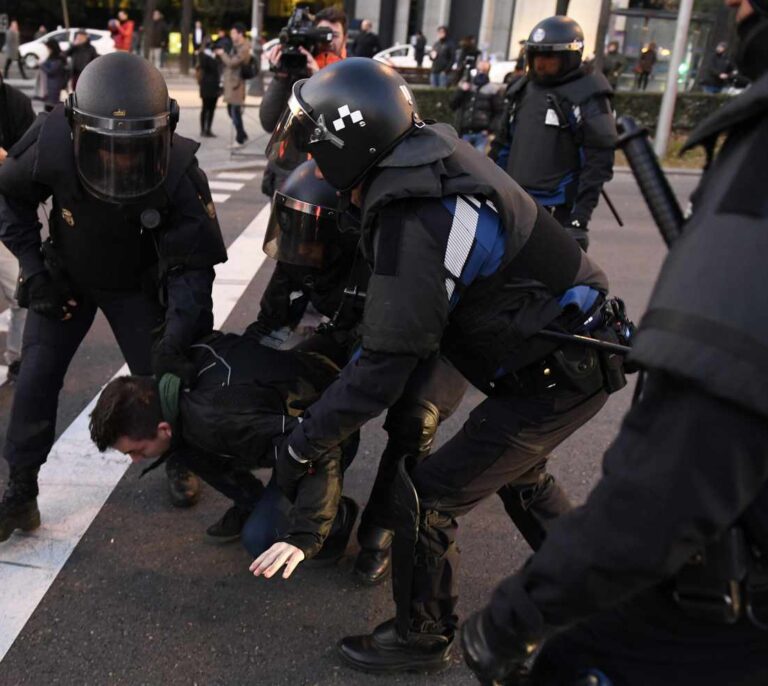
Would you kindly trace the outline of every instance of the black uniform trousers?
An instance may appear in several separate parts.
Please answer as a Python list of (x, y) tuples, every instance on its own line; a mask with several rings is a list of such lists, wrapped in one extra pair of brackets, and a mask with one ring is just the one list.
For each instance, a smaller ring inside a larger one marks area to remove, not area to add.
[(450, 441), (413, 469), (411, 476), (420, 500), (421, 514), (411, 586), (410, 608), (398, 607), (398, 616), (407, 611), (411, 630), (452, 635), (457, 626), (456, 606), (459, 553), (455, 541), (458, 524), (456, 518), (469, 512), (479, 503), (505, 486), (525, 485), (538, 482), (550, 452), (596, 414), (606, 402), (607, 394), (602, 389), (591, 396), (560, 386), (526, 397), (521, 397), (504, 390), (488, 398), (473, 410), (462, 428)]
[(140, 375), (151, 375), (151, 348), (153, 333), (164, 322), (164, 312), (159, 304), (142, 291), (91, 291), (87, 295), (78, 297), (72, 318), (66, 321), (48, 319), (30, 310), (25, 328), (22, 352), (23, 362), (16, 385), (14, 401), (4, 449), (4, 457), (12, 467), (34, 468), (44, 463), (54, 441), (58, 398), (66, 372), (74, 355), (90, 328), (99, 309), (104, 313), (132, 373)]

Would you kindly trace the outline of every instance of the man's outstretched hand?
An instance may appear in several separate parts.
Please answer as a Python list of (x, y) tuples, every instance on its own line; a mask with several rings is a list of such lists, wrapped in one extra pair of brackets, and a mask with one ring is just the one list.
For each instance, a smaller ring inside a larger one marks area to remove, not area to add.
[(282, 575), (283, 579), (289, 578), (300, 562), (305, 559), (304, 551), (286, 542), (279, 542), (274, 544), (267, 550), (254, 560), (249, 569), (256, 577), (263, 576), (266, 578), (270, 578), (275, 574), (284, 566), (286, 567)]

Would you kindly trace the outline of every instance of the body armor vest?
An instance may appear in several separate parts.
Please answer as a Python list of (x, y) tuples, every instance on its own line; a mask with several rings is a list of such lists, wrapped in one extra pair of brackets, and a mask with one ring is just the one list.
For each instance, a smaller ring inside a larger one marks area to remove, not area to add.
[[(541, 191), (546, 194), (554, 194), (577, 179), (581, 166), (580, 106), (592, 97), (611, 94), (610, 86), (602, 74), (590, 74), (556, 85), (541, 85), (527, 79), (513, 86), (508, 97), (511, 102), (508, 116), (511, 140), (507, 169), (508, 174), (529, 192)], [(565, 203), (565, 197), (551, 204), (561, 204)]]
[(768, 416), (768, 300), (765, 289), (765, 257), (768, 252), (768, 209), (761, 175), (754, 172), (762, 165), (762, 156), (768, 147), (768, 76), (764, 76), (745, 94), (724, 106), (692, 134), (693, 143), (711, 144), (723, 130), (730, 130), (729, 137), (695, 193), (694, 212), (666, 259), (638, 334), (631, 357), (646, 367), (662, 370), (691, 380), (711, 393)]
[[(88, 194), (80, 183), (76, 168), (70, 128), (62, 107), (56, 107), (40, 128), (36, 144), (38, 149), (34, 173), (34, 180), (52, 189), (52, 209), (50, 215), (50, 237), (57, 257), (75, 289), (138, 290), (146, 280), (156, 280), (158, 257), (157, 236), (141, 227), (140, 216), (145, 209), (155, 209), (164, 217), (171, 195), (193, 161), (197, 143), (174, 135), (167, 180), (159, 189), (137, 203), (122, 205), (104, 202)], [(163, 231), (163, 224), (153, 231)]]

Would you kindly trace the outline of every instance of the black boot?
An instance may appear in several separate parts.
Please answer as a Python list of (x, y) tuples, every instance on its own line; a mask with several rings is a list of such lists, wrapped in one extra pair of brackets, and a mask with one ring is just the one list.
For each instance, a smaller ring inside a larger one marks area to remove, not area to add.
[(349, 497), (342, 496), (332, 529), (323, 546), (317, 554), (305, 563), (309, 566), (321, 566), (330, 565), (336, 562), (343, 556), (356, 521), (359, 509), (357, 503)]
[(352, 667), (359, 670), (374, 673), (391, 673), (407, 671), (424, 672), (430, 673), (442, 670), (450, 664), (450, 653), (454, 636), (411, 632), (404, 638), (396, 631), (395, 620), (391, 619), (380, 625), (369, 635), (344, 637), (338, 644), (338, 650), (343, 660)]
[(36, 499), (38, 493), (37, 476), (40, 468), (22, 469), (11, 467), (9, 482), (0, 505), (0, 542), (6, 541), (15, 530), (32, 531), (40, 526), (40, 516)]
[(206, 535), (211, 542), (220, 543), (224, 543), (234, 541), (239, 539), (243, 528), (253, 509), (249, 509), (236, 505), (227, 510), (219, 520), (207, 528)]
[(375, 526), (369, 526), (365, 527), (361, 524), (357, 535), (361, 548), (357, 556), (354, 566), (354, 572), (357, 578), (365, 585), (375, 585), (385, 580), (389, 575), (391, 567), (390, 552), (393, 536), (393, 532), (386, 528)]
[(166, 471), (169, 494), (173, 506), (180, 508), (190, 507), (197, 503), (200, 493), (200, 482), (197, 476), (191, 472), (172, 457), (166, 461)]

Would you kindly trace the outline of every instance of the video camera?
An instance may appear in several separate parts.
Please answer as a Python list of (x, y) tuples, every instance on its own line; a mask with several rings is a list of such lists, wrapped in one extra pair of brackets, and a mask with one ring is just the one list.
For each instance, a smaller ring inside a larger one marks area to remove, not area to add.
[(309, 11), (306, 7), (298, 7), (294, 11), (287, 24), (279, 33), (279, 40), (282, 47), (280, 59), (276, 68), (279, 71), (294, 73), (303, 71), (306, 66), (306, 56), (298, 49), (302, 47), (314, 54), (317, 46), (330, 43), (333, 38), (333, 31), (328, 28), (319, 28), (315, 26)]

